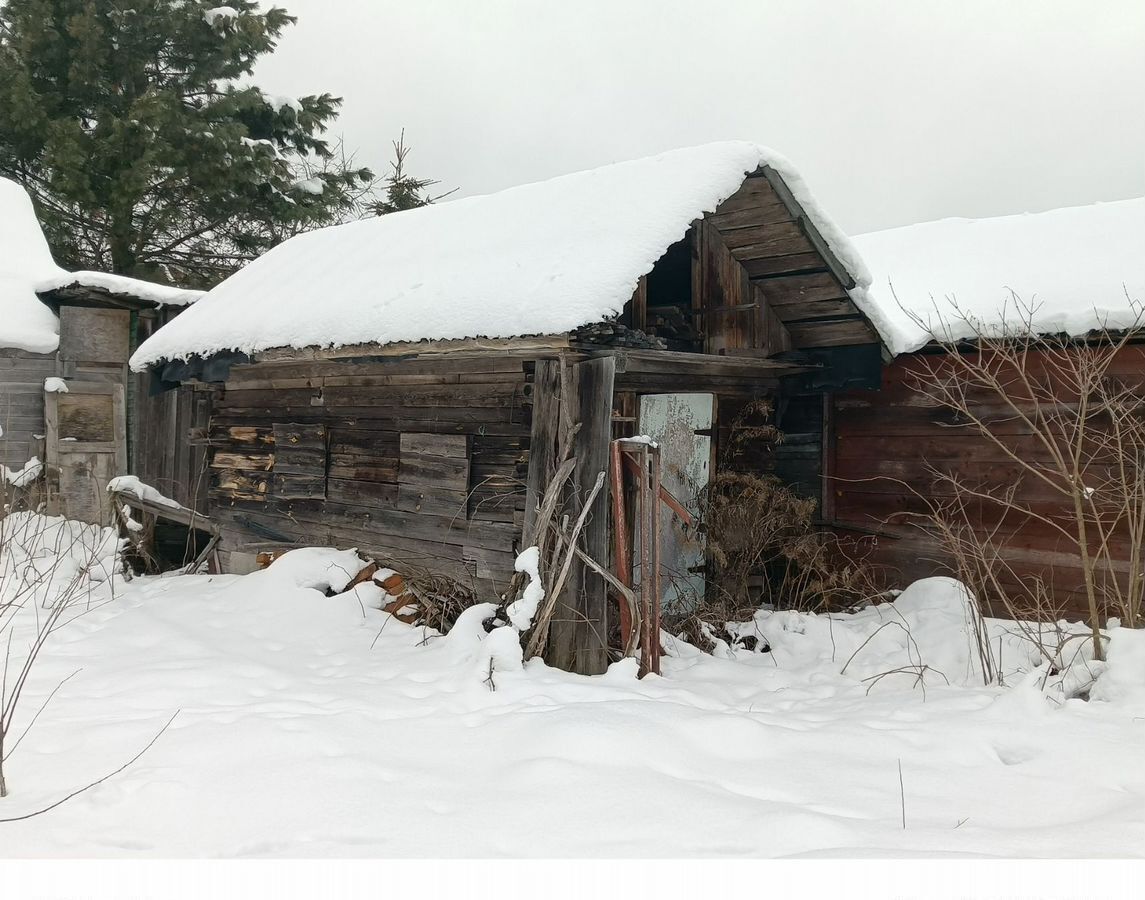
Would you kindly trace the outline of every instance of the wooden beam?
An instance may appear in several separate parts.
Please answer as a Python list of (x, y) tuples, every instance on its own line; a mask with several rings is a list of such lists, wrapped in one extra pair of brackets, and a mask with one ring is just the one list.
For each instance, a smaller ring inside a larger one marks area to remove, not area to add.
[(213, 534), (219, 534), (219, 526), (206, 516), (184, 507), (174, 507), (144, 499), (126, 491), (112, 491), (112, 498), (116, 503), (120, 503), (162, 519), (185, 525), (192, 528)]
[(645, 330), (647, 326), (647, 276), (645, 275), (639, 278), (637, 287), (631, 299), (631, 327), (638, 330)]
[[(608, 666), (607, 641), (608, 630), (606, 581), (579, 560), (574, 563), (552, 619), (548, 654), (551, 665), (582, 674), (602, 674)], [(576, 516), (597, 479), (608, 470), (612, 401), (616, 363), (612, 357), (607, 356), (573, 365), (569, 396), (565, 398), (570, 420), (581, 424), (574, 440), (575, 466), (571, 515)], [(598, 561), (608, 560), (609, 491), (606, 481), (583, 532), (585, 554)]]
[(594, 358), (612, 357), (616, 360), (616, 373), (681, 374), (701, 374), (717, 376), (749, 377), (753, 375), (764, 377), (796, 373), (806, 371), (808, 367), (785, 361), (765, 358), (693, 353), (678, 351), (626, 349), (607, 349), (592, 354)]

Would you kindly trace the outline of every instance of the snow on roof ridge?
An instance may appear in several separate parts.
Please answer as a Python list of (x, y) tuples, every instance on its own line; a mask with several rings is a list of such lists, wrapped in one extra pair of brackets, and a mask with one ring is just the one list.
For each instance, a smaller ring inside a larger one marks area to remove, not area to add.
[(818, 205), (791, 162), (774, 151), (750, 142), (734, 141), (683, 148), (417, 209), (316, 230), (289, 239), (218, 285), (197, 304), (146, 341), (131, 359), (136, 370), (162, 361), (225, 351), (254, 352), (282, 347), (327, 347), (357, 344), (562, 333), (620, 312), (638, 283), (671, 244), (683, 238), (691, 222), (737, 191), (747, 175), (768, 164), (779, 174), (856, 283), (855, 293), (861, 296), (870, 274), (844, 234)]
[(854, 236), (853, 241), (874, 276), (862, 306), (894, 354), (913, 352), (936, 338), (971, 338), (975, 329), (960, 317), (965, 314), (989, 333), (1014, 327), (1015, 302), (1034, 306), (1034, 327), (1041, 333), (1067, 333), (1078, 337), (1101, 327), (1126, 327), (1136, 320), (1133, 304), (1145, 301), (1145, 197), (980, 218), (951, 217)]

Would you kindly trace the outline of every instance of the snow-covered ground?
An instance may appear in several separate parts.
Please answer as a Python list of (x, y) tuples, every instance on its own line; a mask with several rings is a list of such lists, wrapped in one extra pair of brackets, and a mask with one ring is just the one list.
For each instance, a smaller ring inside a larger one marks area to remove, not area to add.
[[(976, 686), (974, 655), (952, 582), (924, 583), (896, 602), (845, 619), (763, 613), (744, 629), (771, 642), (772, 652), (702, 654), (678, 643), (661, 676), (638, 680), (630, 660), (597, 678), (575, 677), (537, 663), (495, 671), (491, 690), (479, 612), (462, 620), (448, 637), (437, 637), (376, 610), (382, 593), (371, 585), (328, 598), (320, 588), (344, 584), (353, 557), (306, 550), (253, 575), (107, 580), (107, 546), (85, 531), (97, 563), (89, 610), (52, 636), (23, 698), (23, 722), (73, 672), (8, 762), (10, 797), (0, 802), (0, 819), (35, 810), (119, 767), (139, 751), (178, 710), (174, 723), (133, 767), (42, 817), (0, 825), (0, 853), (6, 856), (682, 856), (878, 855), (1139, 856), (1145, 846), (1145, 648), (1138, 634), (1114, 630), (1114, 660), (1093, 689), (1111, 700), (1062, 700), (1039, 689), (1045, 673), (1026, 673), (1028, 652), (1003, 638), (1004, 688)], [(9, 596), (31, 563), (43, 574), (56, 554), (42, 542), (6, 557), (4, 574)], [(912, 673), (876, 677), (926, 657), (925, 691)], [(14, 648), (23, 646), (31, 606), (21, 611)], [(66, 548), (73, 531), (59, 524), (51, 545)]]

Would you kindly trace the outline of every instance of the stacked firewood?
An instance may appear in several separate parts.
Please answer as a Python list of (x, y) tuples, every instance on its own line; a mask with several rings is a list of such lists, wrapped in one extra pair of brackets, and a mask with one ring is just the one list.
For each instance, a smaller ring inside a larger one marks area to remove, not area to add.
[(667, 349), (667, 343), (662, 339), (638, 329), (632, 328), (622, 323), (606, 321), (580, 327), (574, 333), (574, 339), (581, 342), (613, 347), (622, 347), (636, 349)]
[(678, 350), (688, 350), (703, 339), (702, 333), (696, 328), (694, 318), (689, 309), (679, 305), (649, 306), (647, 312), (648, 328), (662, 344), (663, 348)]

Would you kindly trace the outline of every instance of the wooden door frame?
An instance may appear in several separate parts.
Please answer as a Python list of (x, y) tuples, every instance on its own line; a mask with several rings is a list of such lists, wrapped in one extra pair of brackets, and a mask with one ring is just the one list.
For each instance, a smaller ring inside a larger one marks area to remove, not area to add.
[(59, 414), (59, 395), (63, 393), (83, 395), (112, 396), (113, 442), (69, 442), (68, 452), (106, 452), (107, 443), (114, 443), (115, 467), (117, 474), (127, 474), (126, 415), (125, 386), (121, 383), (108, 382), (66, 381), (67, 391), (45, 391), (44, 411), (45, 429), (45, 481), (47, 497), (47, 511), (49, 515), (61, 515), (59, 484), (60, 458)]

